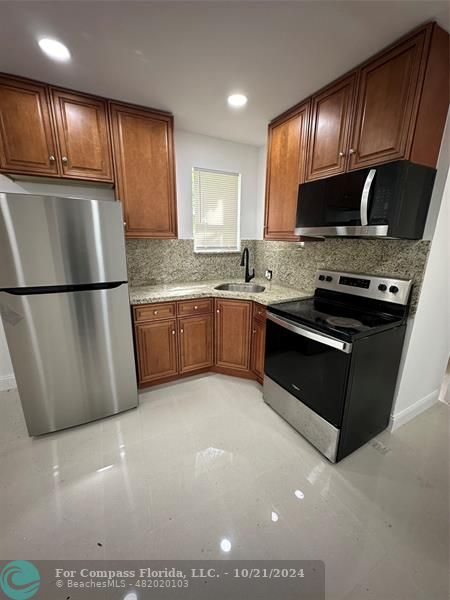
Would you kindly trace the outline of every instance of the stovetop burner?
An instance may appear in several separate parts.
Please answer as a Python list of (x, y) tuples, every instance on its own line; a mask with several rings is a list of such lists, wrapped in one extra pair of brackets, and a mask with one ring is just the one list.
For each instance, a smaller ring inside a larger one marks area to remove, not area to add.
[(335, 316), (330, 316), (325, 318), (326, 323), (331, 326), (340, 328), (349, 329), (358, 329), (363, 327), (363, 323), (359, 320), (345, 317)]
[(317, 287), (313, 297), (269, 306), (269, 311), (291, 320), (308, 326), (343, 340), (351, 341), (402, 324), (406, 318), (408, 311), (408, 303), (411, 281), (385, 276), (374, 276), (362, 274), (340, 273), (321, 269), (316, 276)]

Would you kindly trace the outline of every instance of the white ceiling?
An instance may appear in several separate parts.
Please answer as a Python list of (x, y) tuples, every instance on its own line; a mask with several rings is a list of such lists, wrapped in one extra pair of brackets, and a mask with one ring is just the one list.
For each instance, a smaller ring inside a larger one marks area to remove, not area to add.
[[(147, 2), (121, 1), (0, 1), (0, 70), (143, 105), (173, 111), (177, 128), (217, 137), (261, 146), (265, 140), (267, 122), (275, 116), (422, 22), (434, 18), (449, 30), (448, 3), (431, 0), (374, 1), (370, 0), (274, 1)], [(63, 64), (51, 61), (39, 51), (36, 40), (43, 36), (54, 37), (65, 43), (72, 53), (71, 63)], [(248, 95), (248, 105), (238, 112), (227, 107), (226, 96), (237, 91)]]

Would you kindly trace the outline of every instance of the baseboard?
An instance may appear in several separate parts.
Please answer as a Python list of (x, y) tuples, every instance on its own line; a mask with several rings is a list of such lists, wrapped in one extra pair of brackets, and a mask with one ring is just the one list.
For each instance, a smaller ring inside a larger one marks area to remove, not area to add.
[(16, 384), (15, 377), (12, 375), (8, 376), (0, 376), (0, 391), (5, 391), (7, 390), (16, 388)]
[(392, 432), (405, 424), (438, 402), (440, 390), (438, 389), (420, 399), (410, 406), (391, 416), (390, 423), (390, 428)]

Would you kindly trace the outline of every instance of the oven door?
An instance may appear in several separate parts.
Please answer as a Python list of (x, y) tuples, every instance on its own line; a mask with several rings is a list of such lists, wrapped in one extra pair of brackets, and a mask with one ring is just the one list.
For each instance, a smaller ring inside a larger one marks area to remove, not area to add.
[(269, 312), (267, 317), (266, 328), (265, 374), (271, 379), (325, 420), (337, 428), (341, 426), (352, 347), (352, 344), (321, 333), (315, 330)]

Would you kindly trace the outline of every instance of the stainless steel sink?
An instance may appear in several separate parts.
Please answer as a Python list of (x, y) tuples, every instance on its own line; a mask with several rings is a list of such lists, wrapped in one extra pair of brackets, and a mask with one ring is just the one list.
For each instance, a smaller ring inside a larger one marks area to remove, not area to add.
[(264, 291), (265, 287), (257, 284), (247, 283), (224, 283), (215, 287), (216, 290), (235, 292), (260, 293)]

